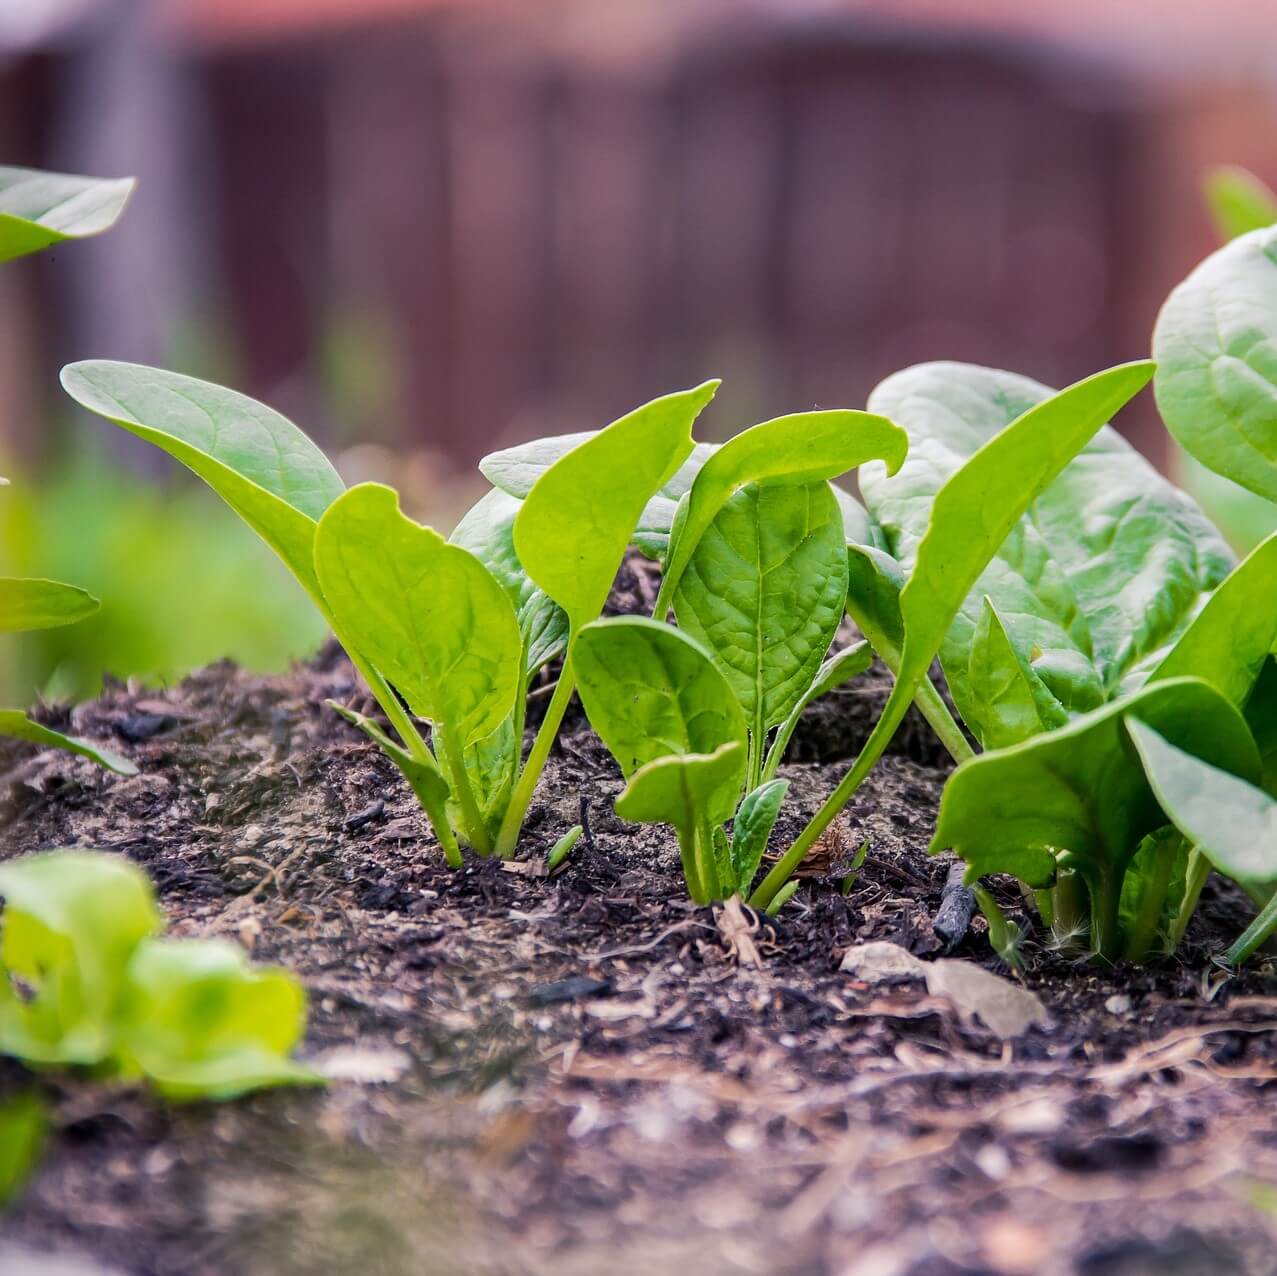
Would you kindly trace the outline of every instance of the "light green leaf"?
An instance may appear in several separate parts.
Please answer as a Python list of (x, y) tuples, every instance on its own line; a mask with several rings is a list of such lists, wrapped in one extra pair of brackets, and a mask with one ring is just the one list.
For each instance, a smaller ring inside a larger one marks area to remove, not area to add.
[[(1066, 712), (1085, 712), (1142, 682), (1142, 675), (1126, 681), (1140, 661), (1149, 664), (1181, 634), (1211, 589), (1225, 577), (1233, 559), (1222, 539), (1192, 502), (1169, 484), (1110, 427), (1099, 431), (1028, 506), (980, 574), (945, 637), (939, 654), (957, 705), (972, 729), (983, 739), (979, 694), (970, 686), (968, 653), (981, 618), (984, 596), (989, 595), (1016, 649), (1031, 656), (1032, 669)], [(875, 390), (869, 402), (909, 429), (912, 450), (894, 479), (867, 465), (861, 475), (866, 499), (907, 571), (912, 569), (938, 488), (992, 437), (1025, 412), (1046, 410), (1052, 391), (1027, 378), (967, 364), (923, 364), (894, 375)], [(1146, 379), (1147, 370), (1132, 364), (1132, 370), (1101, 375)], [(1053, 429), (1049, 414), (1036, 419), (1040, 438)]]
[(0, 710), (0, 735), (18, 739), (44, 747), (59, 749), (86, 757), (104, 767), (124, 776), (137, 775), (137, 768), (131, 761), (109, 750), (77, 737), (68, 736), (34, 722), (22, 710)]
[(904, 572), (899, 562), (888, 552), (869, 546), (848, 544), (849, 576), (847, 610), (872, 647), (893, 670), (898, 668), (904, 642), (904, 625), (900, 610), (899, 596), (905, 582)]
[[(514, 719), (511, 715), (503, 720), (492, 733), (466, 746), (464, 753), (464, 765), (482, 814), (490, 826), (502, 817), (516, 773), (521, 741), (515, 740)], [(452, 764), (442, 733), (436, 732), (433, 743), (440, 765), (447, 771)], [(449, 819), (453, 827), (464, 826), (464, 812), (459, 803), (450, 800)]]
[(1252, 173), (1240, 166), (1218, 166), (1209, 170), (1203, 183), (1204, 192), (1213, 220), (1222, 239), (1230, 240), (1253, 230), (1277, 224), (1277, 195)]
[(530, 578), (564, 609), (574, 630), (599, 615), (648, 498), (671, 480), (692, 451), (691, 425), (717, 388), (717, 381), (663, 397), (639, 408), (582, 443), (545, 470), (529, 492), (514, 524), (515, 549)]
[(1159, 408), (1169, 430), (1188, 452), (1209, 469), (1272, 501), (1277, 500), (1277, 226), (1245, 233), (1208, 257), (1172, 292), (1160, 311), (1153, 334), (1153, 353), (1158, 362), (1155, 390)]
[(528, 678), (566, 649), (568, 630), (567, 617), (561, 608), (527, 576), (514, 548), (513, 527), (522, 502), (496, 487), (478, 501), (456, 526), (449, 541), (473, 553), (496, 578), (508, 594), (515, 608), (525, 648), (526, 674)]
[(783, 779), (769, 779), (746, 795), (735, 815), (730, 846), (731, 866), (738, 893), (746, 896), (757, 873), (790, 782)]
[(745, 764), (745, 748), (739, 741), (724, 744), (709, 754), (692, 753), (662, 756), (646, 763), (629, 775), (627, 786), (615, 803), (616, 815), (635, 823), (668, 823), (677, 830), (684, 855), (684, 865), (693, 897), (700, 903), (718, 893), (705, 882), (697, 882), (695, 870), (688, 870), (694, 841), (700, 836), (711, 842), (704, 850), (702, 861), (714, 855), (712, 832), (735, 808)]
[(765, 487), (749, 484), (723, 503), (698, 541), (673, 600), (680, 627), (703, 644), (723, 671), (743, 710), (753, 738), (753, 748), (761, 753), (768, 729), (783, 722), (811, 685), (841, 621), (846, 597), (847, 552), (840, 514), (827, 481), (801, 485)]
[[(627, 779), (642, 765), (669, 755), (714, 753), (722, 744), (747, 741), (744, 717), (724, 675), (696, 640), (679, 630), (642, 617), (626, 616), (593, 622), (580, 631), (573, 654), (581, 697), (591, 724), (612, 753)], [(729, 808), (716, 818), (726, 820), (735, 808), (735, 796)]]
[(971, 879), (993, 872), (1009, 872), (1034, 888), (1052, 885), (1058, 867), (1075, 869), (1090, 885), (1093, 897), (1107, 899), (1111, 917), (1093, 916), (1097, 945), (1113, 950), (1122, 877), (1142, 838), (1166, 822), (1125, 732), (1124, 716), (1138, 717), (1174, 742), (1242, 777), (1257, 778), (1260, 760), (1240, 714), (1216, 689), (1197, 679), (1183, 678), (1156, 683), (1073, 721), (1068, 726), (1005, 749), (992, 750), (959, 766), (946, 785), (931, 850), (953, 849), (967, 862)]
[(1161, 660), (1149, 680), (1180, 676), (1196, 676), (1208, 681), (1240, 709), (1246, 704), (1271, 649), (1277, 641), (1277, 606), (1266, 606), (1257, 601), (1277, 599), (1277, 532), (1255, 548), (1216, 589), (1171, 650)]
[(1132, 709), (1125, 722), (1140, 757), (1147, 779), (1165, 815), (1190, 842), (1196, 844), (1218, 870), (1242, 882), (1277, 883), (1277, 803), (1260, 788), (1174, 744), (1148, 721), (1145, 713)]
[(289, 1057), (305, 1031), (306, 995), (300, 983), (284, 969), (251, 965), (242, 949), (224, 940), (146, 940), (139, 944), (128, 965), (128, 996), (121, 1018), (120, 1056), (126, 1068), (146, 1075), (166, 1097), (179, 1100), (225, 1099), (271, 1085), (321, 1083), (319, 1075)]
[(8, 1206), (20, 1193), (39, 1165), (48, 1129), (48, 1116), (45, 1104), (36, 1090), (29, 1090), (12, 1096), (0, 1104), (0, 1211)]
[(246, 396), (203, 381), (139, 365), (106, 361), (87, 361), (66, 366), (61, 375), (63, 387), (78, 403), (173, 456), (207, 482), (271, 547), (312, 594), (319, 595), (313, 565), (315, 523), (345, 487), (324, 454), (286, 418)]
[(890, 473), (897, 471), (908, 447), (904, 431), (883, 417), (855, 411), (824, 411), (789, 415), (759, 424), (737, 435), (707, 458), (696, 475), (678, 520), (656, 610), (657, 618), (663, 618), (703, 537), (731, 497), (746, 485), (806, 485), (837, 477), (872, 459), (884, 461)]
[(472, 554), (401, 514), (396, 491), (380, 484), (363, 483), (335, 500), (319, 523), (315, 541), (315, 568), (324, 597), (340, 628), (406, 698), (413, 712), (455, 733), (461, 748), (493, 732), (512, 711), (519, 688), (520, 636), (513, 605), (499, 583)]
[(36, 1063), (97, 1064), (113, 1050), (116, 1019), (126, 990), (126, 966), (135, 946), (163, 923), (146, 875), (123, 857), (95, 852), (59, 850), (0, 863), (0, 895), (5, 903), (0, 962), (9, 976), (18, 976), (34, 993), (28, 1000), (15, 989), (10, 978), (0, 978), (0, 1052)]
[(110, 228), (119, 217), (135, 185), (133, 178), (103, 179), (47, 172), (22, 167), (0, 166), (0, 263), (45, 249), (68, 239), (96, 235)]
[(72, 624), (95, 612), (101, 604), (94, 596), (79, 588), (51, 580), (0, 577), (0, 633), (23, 632)]
[(779, 727), (772, 741), (762, 775), (764, 781), (774, 775), (805, 709), (816, 700), (843, 685), (867, 670), (873, 661), (873, 654), (868, 643), (861, 641), (852, 644), (833, 654), (821, 665), (811, 683)]
[(1026, 657), (1016, 647), (990, 599), (985, 595), (982, 615), (973, 635), (968, 654), (965, 674), (975, 722), (968, 719), (986, 748), (1000, 748), (1015, 744), (1043, 731), (1055, 729), (1068, 723), (1068, 715), (1039, 677)]

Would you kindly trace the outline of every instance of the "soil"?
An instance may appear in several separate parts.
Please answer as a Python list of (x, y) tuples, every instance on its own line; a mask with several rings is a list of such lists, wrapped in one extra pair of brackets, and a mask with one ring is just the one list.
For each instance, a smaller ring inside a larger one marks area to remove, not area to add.
[[(850, 944), (886, 939), (928, 959), (944, 948), (933, 927), (948, 867), (925, 853), (945, 772), (944, 755), (916, 722), (868, 780), (792, 902), (742, 939), (722, 912), (689, 905), (668, 831), (624, 825), (610, 810), (621, 780), (601, 745), (576, 715), (553, 754), (514, 863), (475, 861), (449, 872), (399, 774), (323, 701), (366, 701), (345, 658), (333, 648), (305, 667), (268, 679), (218, 664), (164, 693), (121, 684), (54, 723), (113, 743), (140, 765), (135, 779), (111, 777), (79, 759), (15, 748), (0, 754), (0, 856), (74, 845), (121, 851), (152, 873), (175, 934), (229, 936), (301, 975), (313, 998), (304, 1054), (335, 1075), (326, 1089), (266, 1092), (232, 1104), (166, 1107), (143, 1092), (85, 1078), (42, 1076), (54, 1123), (45, 1159), (23, 1198), (0, 1222), (0, 1272), (36, 1271), (34, 1254), (67, 1254), (139, 1276), (481, 1273), (646, 1276), (686, 1261), (701, 1276), (757, 1272), (818, 1276), (1119, 1276), (1277, 1273), (1277, 975), (1269, 961), (1231, 978), (1209, 960), (1237, 932), (1241, 906), (1227, 888), (1212, 886), (1177, 960), (1143, 969), (1073, 965), (1041, 942), (1008, 882), (997, 887), (1004, 906), (1030, 928), (1025, 979), (1053, 1021), (1005, 1044), (919, 983), (869, 986), (838, 969)], [(782, 831), (793, 834), (831, 788), (885, 699), (888, 677), (876, 670), (808, 715), (799, 733)], [(544, 853), (586, 810), (591, 832), (549, 878)], [(953, 954), (999, 971), (978, 919)], [(2, 1064), (0, 1097), (33, 1084), (19, 1066)], [(844, 894), (845, 865), (863, 838), (870, 842), (863, 870)]]

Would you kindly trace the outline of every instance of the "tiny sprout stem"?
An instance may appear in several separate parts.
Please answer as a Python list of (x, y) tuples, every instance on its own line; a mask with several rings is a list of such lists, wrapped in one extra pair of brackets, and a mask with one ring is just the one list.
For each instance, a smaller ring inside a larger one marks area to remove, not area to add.
[(750, 906), (765, 910), (794, 872), (821, 835), (854, 794), (865, 777), (874, 766), (901, 722), (913, 697), (913, 687), (904, 687), (897, 681), (883, 712), (852, 767), (786, 853), (775, 865), (749, 899)]
[(1236, 966), (1243, 963), (1277, 931), (1277, 890), (1256, 918), (1228, 951), (1224, 954), (1223, 961), (1230, 966)]
[(471, 845), (479, 855), (488, 856), (492, 850), (492, 841), (485, 821), (479, 807), (465, 764), (463, 742), (452, 727), (440, 724), (439, 729), (442, 735), (454, 789), (466, 823), (468, 837)]
[(545, 715), (514, 789), (495, 842), (495, 854), (502, 859), (509, 859), (515, 851), (524, 818), (529, 807), (539, 778), (575, 687), (575, 681), (571, 664), (571, 650), (570, 646)]
[(676, 828), (683, 870), (690, 897), (695, 904), (702, 905), (708, 902), (700, 870), (699, 859), (699, 836), (694, 825), (692, 829)]
[(1138, 963), (1145, 960), (1152, 948), (1157, 935), (1157, 929), (1163, 913), (1174, 864), (1175, 856), (1170, 853), (1171, 848), (1159, 841), (1157, 845), (1156, 864), (1154, 872), (1147, 884), (1136, 916), (1125, 941), (1124, 954), (1127, 960)]
[(1168, 931), (1168, 942), (1171, 953), (1176, 951), (1182, 941), (1205, 884), (1212, 870), (1211, 862), (1195, 845), (1190, 849), (1186, 871), (1184, 896), (1176, 916), (1172, 919)]
[(696, 840), (700, 865), (700, 875), (705, 898), (704, 903), (725, 898), (714, 848), (713, 826), (707, 819), (698, 823)]

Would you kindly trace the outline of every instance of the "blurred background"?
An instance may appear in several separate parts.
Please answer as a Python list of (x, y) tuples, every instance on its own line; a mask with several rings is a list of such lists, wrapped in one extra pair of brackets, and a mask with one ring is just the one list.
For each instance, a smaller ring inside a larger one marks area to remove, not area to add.
[[(321, 442), (348, 478), (392, 477), (413, 514), (447, 528), (481, 489), (472, 465), (483, 452), (530, 436), (599, 426), (654, 395), (717, 375), (726, 381), (700, 432), (717, 438), (784, 410), (860, 405), (881, 376), (920, 359), (951, 358), (996, 364), (1060, 385), (1146, 350), (1163, 296), (1217, 241), (1198, 189), (1209, 165), (1236, 162), (1277, 183), (1277, 7), (1268, 0), (448, 0), (0, 0), (0, 162), (141, 180), (128, 212), (110, 235), (9, 266), (0, 275), (0, 470), (16, 480), (0, 497), (0, 568), (73, 580), (104, 598), (98, 618), (5, 646), (0, 684), (4, 699), (93, 694), (104, 670), (162, 680), (226, 654), (265, 671), (306, 653), (322, 638), (318, 619), (268, 552), (190, 476), (62, 399), (55, 373), (70, 358), (115, 356), (232, 384), (282, 410)], [(1129, 437), (1161, 466), (1176, 466), (1148, 394), (1122, 420)], [(1239, 543), (1254, 538), (1270, 514), (1213, 490), (1206, 495)]]

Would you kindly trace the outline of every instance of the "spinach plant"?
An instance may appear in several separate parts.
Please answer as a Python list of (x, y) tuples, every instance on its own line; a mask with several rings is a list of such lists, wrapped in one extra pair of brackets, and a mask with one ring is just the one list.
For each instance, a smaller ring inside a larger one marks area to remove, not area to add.
[[(1144, 809), (1157, 810), (1125, 737), (1114, 727), (1147, 687), (1169, 685), (1156, 702), (1187, 714), (1199, 690), (1184, 679), (1201, 679), (1237, 713), (1247, 706), (1277, 632), (1274, 616), (1252, 602), (1277, 586), (1277, 540), (1266, 541), (1232, 572), (1233, 555), (1201, 512), (1106, 426), (1039, 493), (978, 577), (939, 646), (942, 666), (963, 720), (989, 753), (960, 767), (948, 785), (935, 850), (950, 846), (968, 859), (972, 881), (996, 864), (1037, 888), (1040, 911), (1062, 941), (1100, 953), (1142, 959), (1160, 942), (1176, 943), (1196, 902), (1197, 863), (1175, 837), (1091, 831), (1053, 828), (1054, 842), (1034, 843), (1023, 824), (1025, 812), (1008, 793), (1023, 775), (1045, 767), (1058, 788), (1069, 765), (1077, 767), (1069, 783), (1078, 802), (1120, 806), (1135, 799), (1111, 797), (1112, 785), (1138, 789)], [(874, 392), (870, 404), (893, 414), (910, 431), (911, 455), (896, 477), (869, 472), (862, 483), (867, 501), (899, 558), (901, 576), (920, 559), (940, 485), (1027, 406), (1048, 401), (1049, 390), (1023, 377), (960, 364), (929, 364), (894, 375)], [(1021, 852), (1034, 860), (1033, 875), (1016, 868)], [(1210, 757), (1211, 738), (1204, 734), (1196, 747)]]
[[(119, 216), (135, 185), (132, 179), (103, 180), (0, 165), (0, 263), (38, 252), (67, 240), (97, 234), (109, 228)], [(0, 578), (0, 633), (24, 632), (75, 623), (99, 609), (98, 599), (74, 586), (44, 579)], [(20, 710), (0, 709), (0, 735), (77, 753), (121, 774), (134, 775), (137, 769), (124, 758), (85, 741), (56, 732), (37, 723)]]
[[(539, 476), (517, 508), (493, 493), (463, 520), (451, 542), (402, 515), (394, 490), (378, 484), (345, 485), (321, 451), (289, 420), (242, 394), (181, 375), (129, 364), (90, 360), (63, 369), (63, 386), (80, 404), (169, 453), (206, 481), (280, 556), (312, 598), (359, 671), (399, 739), (362, 714), (340, 710), (397, 764), (425, 809), (448, 863), (458, 866), (462, 841), (482, 854), (512, 855), (528, 804), (572, 691), (570, 644), (578, 630), (600, 612), (635, 525), (652, 492), (668, 481), (692, 450), (691, 423), (716, 389), (716, 382), (654, 400), (559, 455)], [(526, 763), (520, 764), (527, 678), (553, 656), (566, 650), (564, 670)], [(433, 749), (420, 732), (415, 716), (432, 724)]]
[[(881, 715), (859, 755), (833, 793), (751, 896), (752, 904), (768, 906), (883, 753), (982, 573), (1032, 504), (1111, 415), (1147, 383), (1153, 373), (1150, 362), (1136, 362), (1100, 372), (1052, 396), (1010, 412), (1011, 422), (985, 434), (926, 497), (926, 522), (915, 548), (907, 580), (892, 570), (891, 560), (877, 555), (852, 554), (857, 566), (853, 615), (866, 616), (865, 632), (878, 637), (884, 659), (892, 665), (897, 679)], [(909, 458), (897, 473), (902, 477), (919, 456), (919, 442), (911, 438)], [(871, 466), (861, 479), (866, 495), (873, 490), (874, 477)], [(929, 445), (922, 439), (921, 459), (925, 463)]]
[(316, 1073), (289, 1058), (305, 1026), (305, 993), (295, 979), (282, 969), (250, 965), (241, 948), (221, 940), (179, 940), (156, 937), (163, 921), (147, 876), (122, 857), (93, 851), (60, 850), (0, 863), (0, 895), (5, 900), (0, 956), (0, 1052), (35, 1067), (80, 1065), (109, 1076), (147, 1079), (170, 1099), (227, 1098), (266, 1086), (317, 1082)]
[[(876, 457), (898, 468), (906, 448), (902, 431), (884, 418), (861, 412), (833, 411), (790, 415), (755, 426), (705, 455), (671, 516), (662, 580), (652, 622), (628, 618), (595, 622), (582, 632), (576, 669), (587, 714), (630, 782), (615, 808), (625, 819), (672, 824), (678, 834), (689, 892), (698, 903), (749, 892), (787, 786), (775, 773), (805, 705), (866, 669), (871, 657), (864, 642), (825, 659), (844, 610), (847, 585), (846, 525), (828, 480)], [(680, 628), (661, 624), (672, 605)], [(729, 839), (721, 826), (734, 815), (733, 836)]]

